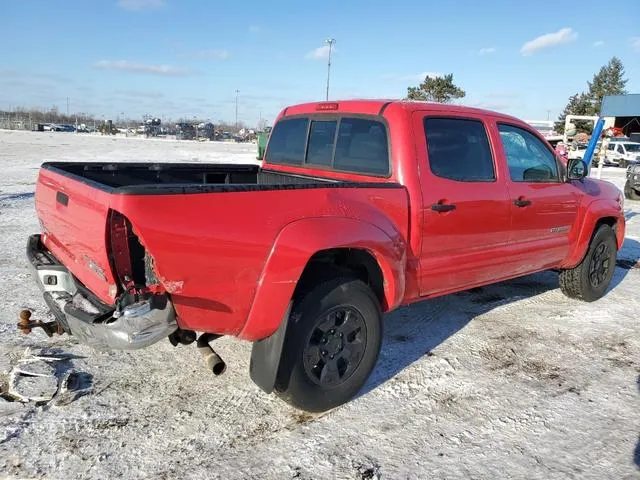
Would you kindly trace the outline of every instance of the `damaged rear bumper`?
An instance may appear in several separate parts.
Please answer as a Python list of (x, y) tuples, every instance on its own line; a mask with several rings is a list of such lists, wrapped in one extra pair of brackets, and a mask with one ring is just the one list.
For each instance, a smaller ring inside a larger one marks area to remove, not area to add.
[(29, 236), (27, 247), (27, 257), (37, 283), (42, 291), (46, 302), (57, 321), (64, 331), (76, 337), (80, 342), (102, 350), (116, 349), (125, 350), (144, 348), (168, 336), (178, 328), (174, 308), (167, 295), (155, 295), (125, 306), (118, 310), (114, 307), (103, 304), (100, 300), (76, 280), (70, 272), (43, 245), (39, 234)]

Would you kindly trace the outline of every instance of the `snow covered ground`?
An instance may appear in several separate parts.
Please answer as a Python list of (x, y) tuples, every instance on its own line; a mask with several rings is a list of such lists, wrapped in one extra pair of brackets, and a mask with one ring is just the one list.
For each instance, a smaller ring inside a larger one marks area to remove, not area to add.
[[(548, 272), (399, 309), (386, 318), (386, 338), (376, 371), (359, 398), (319, 418), (304, 414), (263, 393), (248, 378), (250, 344), (227, 338), (216, 341), (217, 350), (229, 365), (226, 375), (216, 378), (207, 373), (194, 346), (173, 348), (167, 340), (142, 351), (97, 353), (66, 336), (48, 339), (42, 331), (22, 337), (15, 326), (20, 309), (33, 309), (35, 318), (44, 318), (47, 310), (25, 264), (24, 248), (28, 234), (39, 231), (32, 198), (39, 164), (45, 160), (118, 160), (250, 162), (255, 158), (256, 145), (245, 145), (81, 136), (71, 134), (0, 131), (0, 386), (8, 381), (8, 371), (26, 354), (64, 354), (71, 357), (55, 363), (58, 376), (76, 372), (89, 393), (38, 407), (0, 400), (0, 478), (150, 478), (295, 479), (556, 478), (640, 478), (640, 326), (638, 322), (640, 270), (617, 267), (611, 291), (594, 305), (569, 300), (559, 292), (556, 274)], [(640, 203), (627, 202), (627, 240), (618, 258), (634, 263), (640, 256)], [(622, 187), (625, 178), (622, 169), (605, 168), (603, 177)]]

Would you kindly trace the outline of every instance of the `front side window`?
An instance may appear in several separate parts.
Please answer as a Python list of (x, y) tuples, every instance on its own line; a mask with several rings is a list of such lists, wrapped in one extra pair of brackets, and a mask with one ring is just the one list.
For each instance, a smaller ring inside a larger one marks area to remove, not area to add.
[(531, 133), (524, 129), (506, 124), (497, 124), (503, 145), (509, 169), (511, 180), (515, 182), (559, 182), (558, 167), (555, 156), (545, 145), (541, 140)]
[(305, 155), (305, 148), (309, 119), (307, 118), (294, 118), (292, 119), (283, 119), (276, 123), (271, 133), (265, 158), (268, 163), (302, 165)]
[(481, 121), (455, 118), (431, 118), (427, 117), (424, 121), (424, 126), (426, 138), (429, 163), (432, 172), (436, 176), (457, 181), (471, 182), (476, 181), (495, 181), (494, 162), (485, 127)]

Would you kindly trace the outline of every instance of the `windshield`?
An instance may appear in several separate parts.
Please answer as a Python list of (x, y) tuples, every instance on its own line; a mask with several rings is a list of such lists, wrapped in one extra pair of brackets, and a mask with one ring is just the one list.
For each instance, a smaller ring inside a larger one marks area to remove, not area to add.
[(635, 153), (640, 152), (640, 143), (625, 143), (624, 146), (627, 152), (631, 152)]

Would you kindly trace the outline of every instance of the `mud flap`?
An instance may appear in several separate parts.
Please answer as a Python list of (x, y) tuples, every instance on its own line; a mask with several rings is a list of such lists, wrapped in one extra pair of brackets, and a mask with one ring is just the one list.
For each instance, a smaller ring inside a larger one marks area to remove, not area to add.
[(250, 376), (253, 382), (265, 392), (270, 393), (273, 391), (275, 384), (281, 357), (288, 324), (288, 320), (292, 305), (290, 302), (278, 329), (270, 336), (254, 343), (253, 345), (250, 363)]

